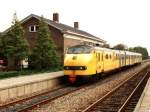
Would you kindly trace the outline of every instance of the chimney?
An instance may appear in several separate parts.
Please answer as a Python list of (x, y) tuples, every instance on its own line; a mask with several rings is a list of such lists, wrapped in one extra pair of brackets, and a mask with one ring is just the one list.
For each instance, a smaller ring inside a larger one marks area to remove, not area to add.
[(59, 14), (57, 13), (53, 13), (53, 21), (55, 22), (59, 22)]
[(74, 27), (75, 29), (79, 29), (79, 23), (78, 22), (74, 22)]

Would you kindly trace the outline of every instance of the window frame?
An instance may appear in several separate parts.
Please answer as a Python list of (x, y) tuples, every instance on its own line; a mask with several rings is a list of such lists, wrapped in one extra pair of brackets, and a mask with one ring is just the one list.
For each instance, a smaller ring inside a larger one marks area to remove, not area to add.
[[(36, 25), (30, 25), (29, 28), (29, 32), (37, 32), (39, 30), (36, 30), (40, 28), (36, 28), (40, 26)], [(33, 27), (33, 31), (31, 30)]]

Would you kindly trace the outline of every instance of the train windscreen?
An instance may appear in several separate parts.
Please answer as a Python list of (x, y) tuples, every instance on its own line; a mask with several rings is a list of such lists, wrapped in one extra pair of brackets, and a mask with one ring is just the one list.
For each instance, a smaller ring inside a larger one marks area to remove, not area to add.
[(70, 54), (87, 54), (91, 52), (92, 48), (93, 47), (82, 45), (79, 45), (75, 46), (68, 48), (67, 53)]

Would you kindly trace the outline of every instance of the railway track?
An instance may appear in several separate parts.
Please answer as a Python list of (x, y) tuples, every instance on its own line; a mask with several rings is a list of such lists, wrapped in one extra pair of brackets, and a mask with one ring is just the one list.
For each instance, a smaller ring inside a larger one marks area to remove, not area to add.
[(55, 99), (63, 96), (76, 91), (83, 88), (84, 87), (88, 85), (84, 85), (82, 86), (78, 86), (80, 87), (76, 86), (72, 87), (73, 86), (67, 86), (51, 91), (37, 95), (33, 96), (34, 97), (29, 97), (25, 99), (20, 100), (13, 102), (0, 106), (0, 112), (23, 112), (31, 110), (39, 106), (47, 103)]
[[(84, 85), (77, 87), (67, 86), (60, 88), (57, 89), (53, 91), (51, 91), (44, 93), (24, 99), (9, 103), (5, 105), (0, 106), (0, 112), (20, 112), (29, 111), (42, 105), (44, 105), (52, 101), (52, 100), (56, 100), (55, 99), (63, 96), (76, 91), (85, 87), (89, 85), (90, 84), (84, 84)], [(103, 79), (104, 80), (106, 77), (103, 78)]]
[(139, 98), (142, 93), (143, 90), (145, 86), (149, 76), (150, 76), (150, 70), (149, 68), (150, 66), (147, 67), (138, 73), (137, 73), (133, 76), (129, 78), (123, 82), (111, 91), (101, 98), (99, 99), (95, 102), (82, 111), (83, 112), (133, 112), (134, 109)]

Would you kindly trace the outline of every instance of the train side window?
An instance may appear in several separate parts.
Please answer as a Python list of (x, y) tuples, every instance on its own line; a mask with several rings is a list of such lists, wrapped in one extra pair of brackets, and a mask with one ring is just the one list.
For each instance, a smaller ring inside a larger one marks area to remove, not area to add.
[(106, 54), (105, 58), (108, 59), (108, 54)]

